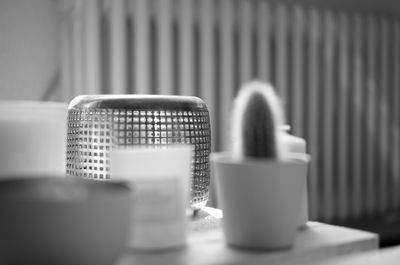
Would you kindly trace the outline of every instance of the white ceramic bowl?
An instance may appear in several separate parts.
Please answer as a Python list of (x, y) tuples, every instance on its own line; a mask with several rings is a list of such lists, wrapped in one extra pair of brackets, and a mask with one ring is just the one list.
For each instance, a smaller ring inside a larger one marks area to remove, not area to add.
[(4, 264), (79, 265), (107, 265), (112, 264), (125, 248), (128, 233), (130, 214), (130, 191), (127, 185), (122, 183), (79, 180), (68, 178), (32, 177), (27, 178), (17, 178), (0, 181), (0, 263)]

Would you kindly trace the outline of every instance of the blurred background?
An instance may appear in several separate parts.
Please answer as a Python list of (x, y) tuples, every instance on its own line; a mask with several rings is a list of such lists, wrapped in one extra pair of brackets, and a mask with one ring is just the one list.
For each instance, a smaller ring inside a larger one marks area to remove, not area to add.
[(365, 229), (381, 233), (383, 246), (400, 242), (400, 57), (400, 4), (395, 0), (275, 0), (15, 0), (1, 0), (0, 5), (0, 100), (23, 99), (69, 102), (76, 95), (107, 93), (113, 94), (138, 93), (192, 95), (200, 97), (207, 103), (212, 120), (213, 151), (228, 150), (231, 144), (229, 137), (231, 103), (240, 86), (254, 78), (272, 83), (283, 100), (291, 133), (306, 139), (308, 151), (312, 157), (309, 180), (310, 219)]

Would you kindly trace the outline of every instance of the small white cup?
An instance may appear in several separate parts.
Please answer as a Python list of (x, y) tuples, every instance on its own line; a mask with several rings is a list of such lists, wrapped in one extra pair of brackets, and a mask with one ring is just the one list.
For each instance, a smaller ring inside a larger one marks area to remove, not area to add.
[(238, 159), (226, 153), (211, 155), (211, 163), (216, 181), (216, 191), (219, 204), (223, 211), (223, 227), (226, 240), (228, 244), (242, 247), (251, 248), (273, 249), (290, 247), (294, 242), (297, 230), (301, 201), (306, 181), (306, 174), (309, 160), (307, 155), (296, 155), (296, 159), (274, 160), (252, 159)]
[(25, 177), (41, 175), (65, 176), (66, 141), (66, 127), (67, 107), (67, 103), (31, 101), (0, 101), (0, 178), (8, 178), (20, 175)]
[(133, 148), (122, 148), (111, 151), (110, 158), (111, 180), (121, 180), (129, 182), (132, 192), (132, 208), (131, 229), (128, 246), (137, 251), (172, 249), (184, 247), (187, 243), (187, 220), (186, 211), (189, 204), (189, 191), (191, 175), (191, 168), (192, 150), (190, 145), (166, 145), (164, 146), (145, 146)]

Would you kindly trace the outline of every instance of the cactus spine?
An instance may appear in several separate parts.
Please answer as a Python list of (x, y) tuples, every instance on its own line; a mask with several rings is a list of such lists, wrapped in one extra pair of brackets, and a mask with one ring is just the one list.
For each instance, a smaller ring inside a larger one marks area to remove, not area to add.
[(283, 110), (280, 101), (273, 88), (270, 84), (254, 81), (243, 86), (240, 90), (234, 102), (233, 120), (232, 122), (233, 126), (232, 130), (233, 134), (233, 152), (240, 157), (249, 157), (269, 159), (280, 159), (283, 152), (279, 142), (280, 131), (284, 123), (284, 119)]

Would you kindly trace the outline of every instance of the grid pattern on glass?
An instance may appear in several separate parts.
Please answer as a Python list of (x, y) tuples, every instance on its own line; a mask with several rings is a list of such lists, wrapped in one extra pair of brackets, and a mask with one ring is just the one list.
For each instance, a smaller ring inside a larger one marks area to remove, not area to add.
[(193, 111), (165, 110), (145, 110), (111, 109), (75, 110), (71, 109), (68, 116), (67, 163), (67, 175), (98, 179), (109, 179), (109, 152), (113, 146), (152, 145), (157, 148), (163, 148), (170, 144), (189, 144), (193, 146), (192, 167), (192, 194), (191, 205), (207, 201), (210, 181), (209, 155), (211, 146), (208, 110)]
[(104, 110), (100, 111), (70, 112), (68, 116), (67, 145), (67, 174), (71, 176), (76, 176), (85, 178), (104, 179), (109, 179), (109, 168), (108, 153), (112, 147), (111, 134), (112, 136), (111, 125), (111, 114)]

